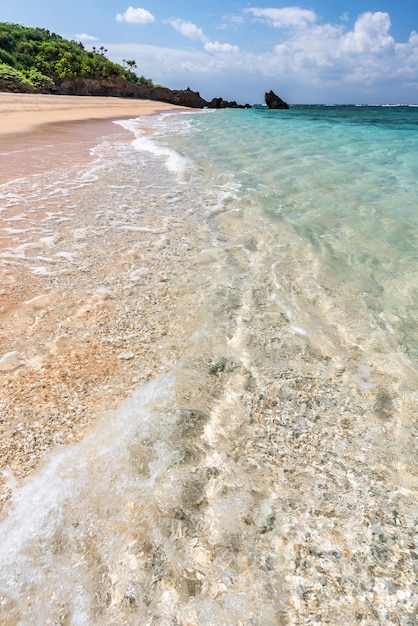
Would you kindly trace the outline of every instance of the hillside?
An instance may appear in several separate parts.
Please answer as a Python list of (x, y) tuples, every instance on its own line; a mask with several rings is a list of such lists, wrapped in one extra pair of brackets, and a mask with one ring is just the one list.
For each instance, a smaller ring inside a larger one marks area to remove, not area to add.
[(150, 79), (137, 75), (134, 71), (137, 67), (135, 60), (126, 60), (122, 66), (107, 59), (105, 55), (107, 51), (104, 47), (87, 52), (82, 43), (67, 40), (58, 35), (41, 28), (33, 28), (11, 23), (0, 22), (0, 91), (31, 93), (49, 93), (86, 96), (107, 96), (149, 99), (195, 108), (247, 108), (251, 105), (238, 105), (235, 101), (229, 102), (219, 98), (214, 98), (209, 102), (203, 99), (200, 94), (189, 89), (174, 90), (154, 84)]
[(154, 87), (152, 81), (143, 77), (138, 77), (134, 71), (137, 63), (133, 60), (127, 60), (124, 67), (113, 62), (105, 57), (106, 50), (102, 47), (98, 50), (87, 51), (81, 43), (67, 40), (45, 29), (24, 27), (20, 25), (0, 22), (0, 90), (4, 91), (46, 93), (67, 93), (72, 83), (83, 81), (94, 81), (100, 83), (102, 87), (117, 88), (122, 92), (135, 92), (135, 88), (139, 86)]

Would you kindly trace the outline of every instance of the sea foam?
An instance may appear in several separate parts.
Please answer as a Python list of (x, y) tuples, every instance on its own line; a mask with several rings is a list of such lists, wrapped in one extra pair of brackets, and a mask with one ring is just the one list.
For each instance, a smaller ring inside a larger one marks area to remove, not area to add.
[(138, 152), (147, 152), (164, 160), (166, 167), (180, 178), (182, 177), (187, 167), (188, 163), (187, 159), (173, 150), (166, 146), (159, 144), (155, 139), (151, 139), (150, 135), (146, 135), (142, 127), (141, 129), (141, 118), (137, 120), (117, 121), (116, 123), (131, 131), (136, 137), (132, 144)]

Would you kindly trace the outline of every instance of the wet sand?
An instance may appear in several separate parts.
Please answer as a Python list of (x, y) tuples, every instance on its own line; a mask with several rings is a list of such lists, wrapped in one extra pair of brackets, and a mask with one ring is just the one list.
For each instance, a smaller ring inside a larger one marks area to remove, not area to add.
[[(101, 536), (80, 542), (80, 562), (87, 563), (86, 588), (91, 585), (91, 604), (97, 624), (119, 623), (134, 624), (154, 618), (162, 623), (197, 624), (350, 624), (412, 626), (416, 621), (416, 503), (412, 480), (397, 459), (404, 435), (389, 416), (390, 404), (383, 391), (361, 388), (322, 350), (290, 331), (288, 321), (271, 302), (274, 278), (269, 253), (275, 241), (254, 242), (260, 214), (214, 213), (211, 230), (190, 210), (181, 213), (177, 207), (195, 207), (185, 185), (173, 199), (169, 174), (152, 183), (138, 170), (134, 181), (109, 167), (100, 205), (89, 200), (100, 186), (73, 188), (68, 197), (58, 181), (43, 187), (43, 173), (55, 163), (69, 168), (94, 159), (89, 150), (101, 136), (130, 142), (131, 135), (107, 121), (58, 121), (32, 132), (30, 150), (24, 150), (29, 135), (22, 134), (3, 160), (20, 173), (37, 172), (44, 195), (38, 203), (31, 202), (31, 183), (20, 182), (20, 193), (0, 215), (0, 457), (4, 476), (2, 499), (7, 500), (12, 486), (41, 466), (49, 451), (82, 439), (88, 456), (98, 452), (87, 445), (100, 435), (93, 429), (138, 389), (142, 412), (148, 381), (155, 380), (157, 400), (164, 404), (167, 389), (159, 378), (175, 370), (174, 402), (157, 410), (168, 418), (154, 438), (136, 433), (129, 412), (105, 438), (108, 448), (90, 481), (92, 492), (71, 495), (71, 509), (88, 508), (84, 519), (108, 519), (108, 487), (119, 474), (110, 463), (111, 451), (122, 437), (127, 439), (126, 475), (134, 481), (143, 476), (143, 500), (126, 500), (126, 492), (113, 486), (113, 505), (108, 542), (119, 541), (109, 562), (103, 551)], [(2, 602), (10, 626), (19, 623), (39, 590), (30, 581), (18, 608), (7, 595)], [(148, 481), (156, 440), (173, 455), (150, 490)], [(73, 540), (65, 542), (60, 528), (47, 549), (71, 563), (77, 550)], [(129, 188), (136, 198), (141, 174), (141, 190), (149, 186), (142, 206), (129, 211)], [(157, 186), (166, 191), (167, 206), (152, 204)], [(208, 605), (217, 619), (211, 622), (201, 616)], [(69, 515), (69, 538), (79, 522)], [(247, 250), (254, 254), (250, 281)], [(80, 571), (66, 566), (64, 577)], [(46, 606), (55, 594), (47, 590)], [(318, 301), (326, 301), (326, 294), (319, 291)], [(56, 623), (64, 610), (58, 605)]]
[[(158, 276), (152, 298), (147, 296), (133, 306), (123, 275), (133, 257), (123, 253), (141, 240), (144, 249), (155, 244), (156, 235), (146, 229), (166, 232), (165, 223), (150, 222), (151, 216), (144, 217), (144, 229), (131, 234), (110, 232), (105, 219), (95, 219), (77, 210), (66, 212), (58, 193), (57, 199), (29, 205), (20, 198), (0, 214), (0, 438), (1, 504), (11, 491), (3, 486), (8, 478), (21, 479), (36, 469), (41, 459), (52, 447), (79, 440), (97, 416), (112, 410), (141, 383), (137, 375), (137, 361), (132, 355), (141, 358), (147, 378), (160, 367), (163, 351), (158, 349), (158, 337), (167, 335), (167, 326), (176, 320), (171, 311), (161, 308), (161, 299), (166, 300), (167, 275), (171, 272), (177, 236), (172, 237), (170, 250), (166, 253), (160, 249), (146, 259), (149, 267)], [(174, 106), (148, 101), (129, 101), (112, 98), (41, 96), (0, 93), (0, 184), (46, 172), (53, 167), (63, 165), (68, 168), (93, 161), (90, 151), (102, 136), (130, 141), (133, 135), (110, 120), (174, 110)], [(71, 261), (70, 254), (54, 259), (54, 271), (48, 276), (26, 266), (23, 257), (34, 256), (37, 250), (44, 255), (49, 246), (40, 241), (39, 232), (52, 226), (50, 252), (54, 256), (56, 240), (67, 250), (74, 248), (74, 229), (89, 228), (94, 220), (98, 240), (87, 247), (84, 256), (85, 267), (80, 271)], [(112, 293), (96, 294), (97, 287), (112, 280)], [(136, 331), (140, 319), (147, 319), (147, 337)], [(115, 259), (116, 249), (121, 254)]]
[[(0, 92), (0, 183), (44, 169), (58, 159), (69, 160), (88, 154), (90, 148), (97, 144), (97, 137), (123, 132), (121, 127), (116, 127), (111, 121), (117, 119), (126, 119), (144, 115), (151, 115), (162, 111), (189, 110), (184, 107), (175, 107), (170, 104), (146, 100), (138, 100), (103, 97), (90, 97), (20, 94)], [(131, 134), (125, 131), (127, 138), (132, 138)]]

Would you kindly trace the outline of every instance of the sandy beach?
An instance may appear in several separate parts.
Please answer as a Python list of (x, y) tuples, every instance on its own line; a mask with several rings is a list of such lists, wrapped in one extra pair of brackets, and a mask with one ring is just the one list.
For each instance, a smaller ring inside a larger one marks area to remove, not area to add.
[[(138, 385), (132, 353), (140, 354), (148, 377), (161, 366), (156, 338), (165, 334), (170, 313), (161, 309), (157, 320), (155, 310), (160, 302), (156, 295), (132, 306), (121, 275), (131, 259), (123, 258), (123, 251), (141, 239), (145, 246), (153, 242), (152, 228), (165, 230), (163, 223), (150, 223), (151, 216), (144, 217), (144, 232), (114, 234), (109, 241), (105, 223), (98, 225), (99, 243), (88, 250), (89, 271), (77, 272), (76, 267), (61, 269), (66, 276), (62, 278), (34, 273), (17, 262), (19, 251), (38, 247), (36, 231), (52, 221), (54, 225), (54, 236), (70, 248), (74, 245), (73, 231), (76, 225), (80, 230), (89, 217), (71, 212), (60, 220), (60, 201), (52, 201), (48, 208), (35, 202), (30, 207), (18, 200), (0, 215), (0, 253), (2, 257), (0, 297), (0, 458), (1, 486), (10, 474), (19, 479), (32, 472), (48, 450), (59, 444), (75, 441), (84, 435), (87, 425), (106, 410), (112, 410)], [(36, 95), (0, 93), (0, 180), (14, 194), (13, 179), (38, 176), (63, 163), (69, 168), (94, 160), (89, 152), (103, 136), (130, 141), (133, 135), (110, 121), (176, 109), (171, 105), (150, 101), (136, 101), (111, 98)], [(158, 265), (158, 274), (167, 275), (171, 267), (173, 250), (167, 253), (159, 249), (158, 257), (146, 259), (152, 269)], [(152, 327), (156, 348), (151, 350), (140, 334), (131, 332), (139, 317), (148, 319), (148, 329)], [(92, 294), (98, 286), (112, 277), (116, 280), (111, 299), (105, 294), (98, 298)], [(103, 341), (89, 335), (86, 325), (91, 329), (99, 324)], [(122, 252), (120, 260), (113, 259), (115, 248)], [(6, 488), (0, 497), (0, 503), (9, 496)], [(158, 284), (166, 292), (166, 280)], [(51, 210), (58, 215), (51, 219)], [(107, 248), (108, 257), (102, 254)]]
[(146, 100), (138, 100), (104, 97), (59, 96), (44, 94), (20, 94), (0, 92), (0, 134), (23, 132), (40, 125), (62, 122), (86, 120), (113, 119), (118, 118), (152, 114), (158, 111), (181, 109), (170, 104)]
[[(260, 195), (235, 190), (242, 163), (249, 168), (259, 164), (249, 144), (243, 150), (243, 117), (235, 118), (237, 145), (230, 152), (232, 128), (219, 115), (157, 117), (150, 113), (174, 108), (154, 103), (100, 99), (1, 95), (2, 123), (15, 129), (0, 136), (0, 518), (3, 542), (0, 547), (0, 604), (4, 626), (38, 623), (133, 624), (296, 626), (303, 624), (413, 626), (417, 617), (416, 466), (415, 388), (397, 387), (396, 359), (388, 350), (381, 317), (374, 318), (337, 290), (355, 274), (324, 277), (315, 246), (276, 215), (264, 211), (272, 161), (266, 161), (255, 180), (268, 181)], [(306, 155), (299, 152), (287, 168), (292, 182)], [(316, 178), (303, 177), (310, 195), (305, 208), (312, 208)], [(85, 598), (87, 618), (77, 621), (81, 597)], [(292, 185), (283, 201), (298, 202)], [(115, 124), (112, 120), (143, 115), (142, 119)], [(206, 159), (203, 142), (215, 143)], [(318, 189), (322, 217), (323, 182)], [(311, 169), (317, 171), (316, 144)], [(370, 303), (379, 312), (377, 295)]]

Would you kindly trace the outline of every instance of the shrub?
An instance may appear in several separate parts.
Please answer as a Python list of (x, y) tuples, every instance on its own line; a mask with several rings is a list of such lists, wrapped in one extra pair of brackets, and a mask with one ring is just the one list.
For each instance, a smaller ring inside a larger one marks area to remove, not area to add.
[(10, 66), (4, 63), (0, 63), (0, 91), (25, 92), (32, 92), (35, 90), (29, 80), (24, 77), (21, 73)]
[(46, 93), (50, 93), (56, 91), (56, 86), (53, 80), (36, 69), (34, 68), (24, 73), (26, 77), (33, 86), (37, 92)]
[(0, 63), (3, 63), (8, 65), (13, 66), (15, 62), (13, 55), (8, 52), (0, 48)]

